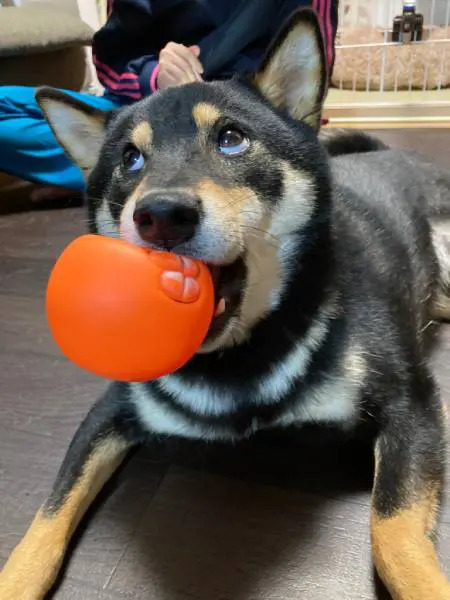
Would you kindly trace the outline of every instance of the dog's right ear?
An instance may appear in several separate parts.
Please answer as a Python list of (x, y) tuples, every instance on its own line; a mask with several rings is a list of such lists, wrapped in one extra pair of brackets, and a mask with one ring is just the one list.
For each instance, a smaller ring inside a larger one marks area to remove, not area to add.
[(98, 159), (105, 135), (107, 112), (96, 109), (74, 98), (70, 95), (50, 87), (40, 87), (36, 93), (36, 99), (55, 136), (68, 155), (80, 168), (86, 178), (95, 165)]
[(254, 77), (254, 84), (273, 106), (286, 111), (293, 118), (304, 121), (317, 130), (319, 130), (322, 107), (326, 95), (328, 78), (324, 42), (318, 18), (315, 12), (310, 9), (299, 9), (290, 17), (274, 40)]

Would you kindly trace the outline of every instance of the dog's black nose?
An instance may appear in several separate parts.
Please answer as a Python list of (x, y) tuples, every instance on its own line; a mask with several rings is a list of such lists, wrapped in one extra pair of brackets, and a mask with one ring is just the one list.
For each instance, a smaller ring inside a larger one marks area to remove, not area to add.
[(183, 195), (159, 195), (148, 195), (137, 203), (133, 215), (133, 219), (139, 234), (143, 240), (155, 246), (169, 250), (192, 238), (200, 221), (199, 206), (194, 197)]

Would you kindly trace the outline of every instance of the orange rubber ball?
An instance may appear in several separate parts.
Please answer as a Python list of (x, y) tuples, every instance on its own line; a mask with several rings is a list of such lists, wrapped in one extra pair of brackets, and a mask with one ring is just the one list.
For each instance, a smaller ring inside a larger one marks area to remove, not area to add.
[(214, 308), (214, 291), (210, 272), (202, 262), (171, 253), (145, 249), (124, 241), (96, 235), (85, 235), (76, 239), (64, 250), (53, 269), (48, 282), (46, 304), (48, 320), (53, 337), (64, 354), (77, 365), (97, 375), (116, 380), (138, 382), (151, 380), (174, 371), (187, 362), (195, 353), (205, 338), (211, 322)]

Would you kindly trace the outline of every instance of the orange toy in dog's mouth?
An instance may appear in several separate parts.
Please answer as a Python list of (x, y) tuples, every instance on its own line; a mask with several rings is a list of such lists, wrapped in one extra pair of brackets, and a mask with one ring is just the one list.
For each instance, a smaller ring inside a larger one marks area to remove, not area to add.
[[(72, 242), (63, 252), (54, 267), (48, 283), (46, 305), (50, 329), (61, 351), (77, 365), (100, 376), (121, 381), (147, 381), (172, 372), (184, 365), (197, 351), (210, 330), (216, 329), (228, 313), (225, 298), (215, 298), (213, 278), (208, 267), (200, 261), (170, 253), (146, 249), (124, 241), (96, 235), (84, 235)], [(212, 268), (212, 272), (221, 279), (231, 266), (217, 269)]]

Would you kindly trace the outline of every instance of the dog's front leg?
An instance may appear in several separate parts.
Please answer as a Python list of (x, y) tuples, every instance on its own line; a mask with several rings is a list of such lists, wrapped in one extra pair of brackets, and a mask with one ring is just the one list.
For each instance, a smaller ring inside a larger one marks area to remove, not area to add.
[[(380, 434), (375, 446), (375, 477), (371, 523), (372, 546), (374, 561), (378, 573), (395, 600), (450, 600), (450, 584), (439, 566), (438, 558), (432, 540), (438, 514), (444, 473), (445, 451), (442, 410), (432, 391), (428, 390), (429, 399), (422, 397), (416, 401), (409, 398), (394, 408), (395, 413), (390, 415)], [(423, 384), (422, 389), (432, 386), (431, 379)]]
[(126, 407), (120, 397), (118, 384), (113, 384), (105, 395), (94, 406), (78, 430), (69, 448), (50, 495), (35, 517), (24, 537), (13, 552), (0, 574), (0, 600), (41, 600), (54, 582), (60, 568), (70, 538), (87, 509), (105, 483), (123, 460), (128, 450), (136, 440), (129, 423), (130, 415), (125, 413)]

